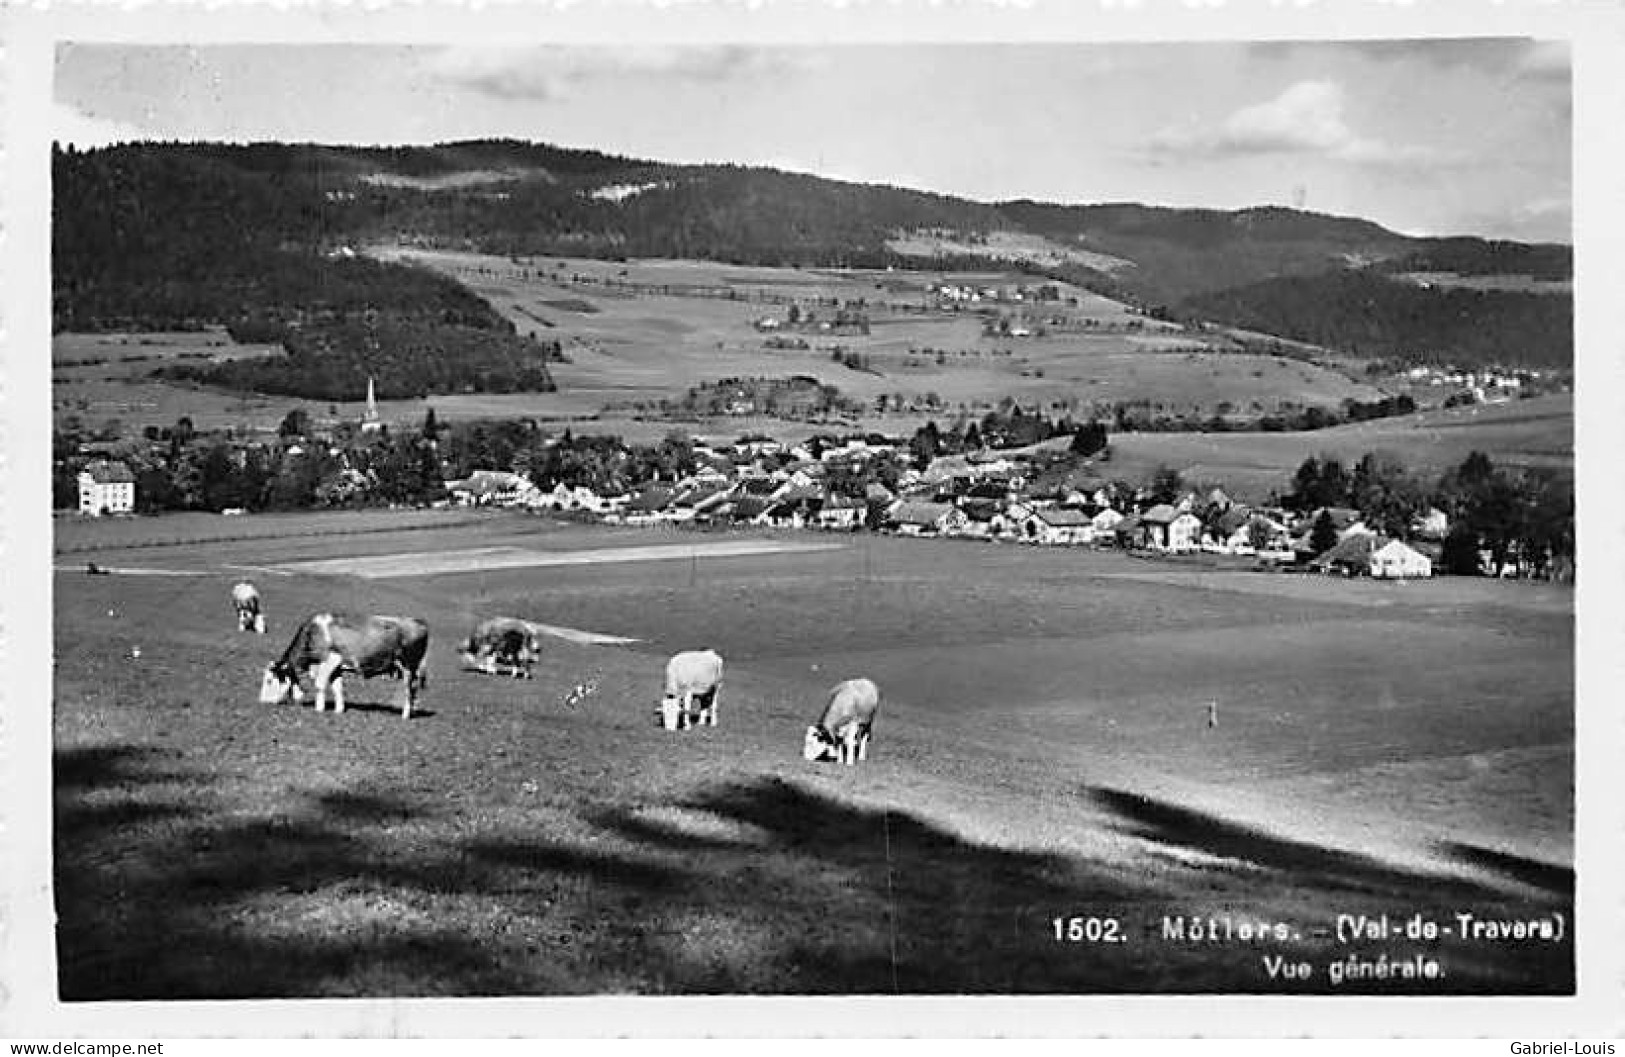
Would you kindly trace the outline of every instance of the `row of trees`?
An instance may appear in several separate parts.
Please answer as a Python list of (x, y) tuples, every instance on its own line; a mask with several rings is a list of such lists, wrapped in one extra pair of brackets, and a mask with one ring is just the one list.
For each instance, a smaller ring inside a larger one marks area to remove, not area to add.
[(1413, 413), (1418, 407), (1408, 393), (1369, 401), (1345, 399), (1337, 409), (1311, 405), (1291, 410), (1283, 409), (1246, 418), (1236, 418), (1227, 402), (1210, 415), (1158, 412), (1152, 403), (1144, 400), (1116, 402), (1110, 409), (1115, 432), (1304, 432), (1329, 428), (1344, 424)]

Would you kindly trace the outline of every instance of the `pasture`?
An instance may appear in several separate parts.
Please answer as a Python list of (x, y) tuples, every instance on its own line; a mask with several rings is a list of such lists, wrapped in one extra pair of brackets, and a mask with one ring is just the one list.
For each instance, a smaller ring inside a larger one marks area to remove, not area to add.
[(1285, 490), (1295, 469), (1308, 457), (1330, 454), (1351, 467), (1365, 452), (1387, 451), (1398, 455), (1407, 466), (1431, 477), (1459, 465), (1473, 450), (1486, 452), (1497, 465), (1549, 468), (1571, 473), (1574, 465), (1574, 415), (1572, 394), (1556, 394), (1502, 404), (1441, 409), (1306, 432), (1278, 433), (1133, 433), (1112, 435), (1109, 473), (1137, 481), (1164, 464), (1179, 468), (1189, 480), (1221, 483), (1232, 496), (1259, 501), (1272, 489)]
[[(1346, 398), (1372, 399), (1376, 390), (1337, 371), (1297, 361), (1228, 351), (1226, 342), (1133, 314), (1122, 304), (1066, 283), (1052, 284), (1076, 304), (1001, 303), (993, 308), (1035, 326), (1054, 320), (1046, 337), (985, 337), (980, 315), (935, 308), (927, 288), (940, 283), (1008, 288), (1040, 282), (1018, 273), (902, 273), (858, 270), (753, 268), (695, 261), (604, 261), (540, 258), (519, 261), (462, 253), (380, 247), (370, 251), (385, 259), (417, 263), (453, 276), (490, 301), (522, 331), (561, 341), (571, 362), (554, 368), (560, 395), (532, 398), (539, 409), (564, 396), (597, 398), (601, 406), (678, 397), (694, 382), (732, 376), (809, 375), (867, 403), (883, 394), (918, 398), (933, 394), (950, 407), (988, 408), (1007, 395), (1030, 405), (1080, 408), (1122, 400), (1153, 400), (1170, 410), (1209, 413), (1221, 402), (1267, 411), (1281, 401), (1335, 404)], [(763, 317), (785, 321), (791, 299), (827, 318), (834, 313), (816, 301), (864, 302), (871, 324), (868, 335), (813, 330), (761, 332), (752, 325)], [(835, 348), (866, 355), (870, 369), (854, 370), (832, 360)], [(806, 351), (765, 346), (769, 336), (795, 336), (808, 342)]]
[[(1323, 934), (1338, 913), (1572, 917), (1573, 618), (1564, 588), (1458, 580), (1386, 586), (1284, 576), (1196, 573), (1107, 553), (840, 535), (712, 534), (574, 526), (518, 515), (443, 523), (370, 521), (364, 533), (281, 518), (276, 533), (154, 546), (165, 519), (123, 539), (93, 539), (80, 522), (60, 522), (57, 543), (73, 560), (189, 575), (55, 576), (55, 869), (61, 990), (65, 999), (565, 994), (1250, 992), (1565, 993), (1573, 988), (1572, 942), (1337, 942)], [(329, 607), (427, 617), (434, 629), (422, 713), (403, 722), (390, 679), (352, 685), (345, 715), (255, 703), (259, 674), (307, 613)], [(477, 617), (497, 613), (637, 642), (612, 647), (550, 637), (533, 682), (459, 672), (452, 650)], [(884, 693), (869, 762), (851, 769), (802, 762), (800, 739), (836, 680), (870, 675)], [(728, 658), (718, 726), (671, 735), (652, 722), (666, 656), (706, 645)], [(1288, 922), (1287, 942), (1196, 945), (1164, 938), (1162, 918), (1181, 914)], [(1436, 958), (1442, 979), (1331, 985), (1326, 965), (1346, 955)], [(247, 564), (267, 603), (270, 635), (236, 632), (227, 593)], [(1056, 941), (1052, 919), (1076, 914), (1120, 922), (1121, 944)], [(444, 560), (407, 575), (361, 576), (381, 559), (432, 552)], [(1317, 967), (1307, 981), (1270, 980), (1262, 956), (1286, 953)], [(714, 544), (831, 544), (777, 554)], [(509, 557), (487, 570), (478, 553)]]

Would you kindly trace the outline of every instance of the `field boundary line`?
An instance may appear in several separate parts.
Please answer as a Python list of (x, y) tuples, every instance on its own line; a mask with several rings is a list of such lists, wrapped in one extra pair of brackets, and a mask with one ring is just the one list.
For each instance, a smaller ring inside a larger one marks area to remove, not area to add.
[(535, 631), (578, 644), (589, 645), (626, 645), (638, 643), (640, 639), (609, 635), (561, 626), (549, 625), (526, 620), (528, 627)]
[[(210, 572), (198, 570), (177, 570), (139, 567), (125, 567), (99, 566), (100, 572), (113, 575), (158, 576), (191, 577), (211, 576)], [(54, 571), (68, 573), (87, 573), (86, 567), (58, 564), (53, 566)]]
[(740, 540), (707, 543), (635, 545), (621, 547), (543, 550), (504, 545), (452, 551), (423, 552), (305, 560), (283, 563), (277, 567), (295, 573), (349, 575), (369, 579), (386, 579), (474, 573), (504, 569), (594, 565), (638, 562), (690, 560), (798, 554), (843, 549), (845, 544), (756, 540)]
[(351, 536), (470, 527), (485, 524), (489, 519), (465, 519), (431, 524), (376, 527), (321, 529), (257, 534), (244, 534), (130, 542), (108, 542), (84, 543), (54, 548), (54, 553), (60, 555), (112, 550), (128, 550), (169, 547), (204, 546), (220, 543), (254, 542), (283, 539), (316, 538), (331, 536)]

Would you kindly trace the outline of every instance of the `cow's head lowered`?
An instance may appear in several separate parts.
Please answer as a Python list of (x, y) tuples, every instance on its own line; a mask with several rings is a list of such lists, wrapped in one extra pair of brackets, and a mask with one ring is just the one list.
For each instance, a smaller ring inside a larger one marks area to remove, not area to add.
[(259, 699), (262, 704), (274, 705), (284, 703), (291, 697), (297, 702), (303, 697), (296, 677), (291, 668), (279, 662), (268, 666), (263, 673)]
[(804, 738), (803, 753), (804, 761), (813, 762), (837, 758), (838, 742), (819, 725), (809, 725)]

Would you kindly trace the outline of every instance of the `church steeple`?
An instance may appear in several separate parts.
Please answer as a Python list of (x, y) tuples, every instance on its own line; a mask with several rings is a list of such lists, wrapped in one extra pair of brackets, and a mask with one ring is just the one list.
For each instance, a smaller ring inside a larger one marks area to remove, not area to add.
[(373, 377), (369, 376), (367, 391), (366, 408), (361, 426), (364, 432), (376, 431), (382, 428), (382, 423), (379, 417), (375, 396)]

